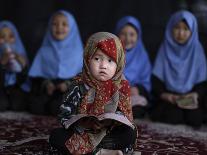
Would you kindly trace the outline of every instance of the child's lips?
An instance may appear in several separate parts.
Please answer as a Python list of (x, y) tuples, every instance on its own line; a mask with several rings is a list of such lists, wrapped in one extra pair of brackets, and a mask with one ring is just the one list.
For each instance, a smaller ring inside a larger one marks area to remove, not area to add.
[(56, 32), (57, 35), (61, 35), (65, 33), (63, 32)]
[(103, 71), (99, 72), (100, 75), (107, 75), (107, 73)]
[(176, 38), (180, 41), (186, 40), (183, 38)]

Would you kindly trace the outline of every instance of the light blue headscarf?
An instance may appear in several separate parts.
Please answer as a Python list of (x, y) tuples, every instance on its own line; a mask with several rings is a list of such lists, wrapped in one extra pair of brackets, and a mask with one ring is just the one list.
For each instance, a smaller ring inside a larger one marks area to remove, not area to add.
[(131, 86), (135, 86), (138, 84), (142, 85), (148, 91), (152, 90), (151, 89), (151, 84), (150, 80), (151, 74), (151, 64), (146, 50), (142, 41), (142, 33), (141, 26), (138, 20), (135, 18), (131, 16), (125, 16), (118, 21), (115, 31), (116, 34), (118, 35), (121, 30), (125, 25), (129, 24), (133, 26), (136, 30), (138, 34), (138, 40), (135, 46), (131, 49), (127, 49), (126, 52), (126, 64), (124, 72), (124, 74), (126, 78), (129, 82)]
[[(69, 13), (65, 11), (61, 10), (57, 12), (51, 17), (51, 18), (49, 22), (48, 29), (44, 38), (43, 43), (36, 56), (29, 72), (29, 76), (32, 77), (41, 77), (49, 79), (66, 79), (70, 78), (74, 76), (78, 73), (81, 72), (83, 61), (83, 47), (78, 28), (75, 20), (73, 16)], [(51, 26), (52, 18), (56, 13), (60, 13), (64, 15), (67, 19), (69, 26), (69, 32), (65, 39), (60, 41), (54, 39), (51, 33)]]
[[(165, 83), (167, 89), (174, 92), (181, 93), (186, 93), (192, 90), (194, 85), (203, 81), (207, 78), (206, 62), (206, 58), (202, 46), (199, 41), (198, 34), (197, 20), (193, 14), (187, 11), (179, 11), (174, 14), (170, 19), (167, 25), (165, 34), (165, 38), (160, 48), (154, 65), (153, 74)], [(185, 44), (179, 44), (174, 41), (172, 34), (172, 30), (175, 25), (182, 20), (186, 21), (191, 32), (192, 32), (191, 36)]]
[[(20, 37), (18, 32), (16, 28), (12, 22), (8, 21), (4, 20), (6, 21), (1, 21), (0, 24), (0, 29), (5, 28), (3, 27), (8, 27), (13, 32), (15, 39), (15, 40), (14, 44), (11, 45), (13, 50), (17, 53), (23, 56), (27, 59), (27, 57), (26, 52)], [(5, 73), (5, 77), (4, 86), (10, 86), (15, 84), (16, 82), (16, 73), (12, 72), (9, 72), (9, 71)], [(3, 52), (3, 48), (0, 48), (0, 56)]]

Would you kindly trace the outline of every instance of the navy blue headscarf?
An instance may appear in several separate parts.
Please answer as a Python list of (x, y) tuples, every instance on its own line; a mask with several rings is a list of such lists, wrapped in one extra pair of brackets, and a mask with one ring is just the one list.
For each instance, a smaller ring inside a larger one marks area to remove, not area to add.
[[(167, 25), (165, 35), (164, 41), (162, 43), (157, 56), (153, 70), (153, 74), (165, 83), (167, 89), (174, 92), (181, 93), (186, 93), (189, 91), (191, 91), (194, 85), (203, 81), (207, 78), (206, 62), (206, 58), (201, 43), (199, 42), (197, 21), (194, 15), (187, 11), (179, 11), (172, 15)], [(186, 43), (182, 44), (178, 44), (173, 38), (172, 33), (173, 28), (176, 24), (183, 20), (185, 20), (192, 34)]]
[(138, 39), (136, 44), (135, 47), (126, 50), (126, 64), (124, 72), (124, 74), (126, 78), (129, 82), (131, 86), (135, 86), (139, 84), (143, 86), (147, 91), (150, 91), (151, 89), (151, 84), (150, 80), (151, 74), (151, 64), (146, 50), (142, 41), (142, 33), (141, 26), (139, 22), (135, 17), (129, 16), (125, 16), (119, 20), (116, 27), (115, 32), (117, 35), (119, 34), (122, 28), (128, 24), (132, 25), (136, 30), (138, 34)]
[(49, 79), (67, 79), (73, 77), (78, 73), (81, 72), (83, 63), (83, 47), (79, 32), (78, 27), (74, 18), (71, 14), (65, 11), (61, 10), (54, 14), (55, 16), (58, 12), (59, 13), (63, 14), (67, 19), (69, 26), (70, 31), (69, 32), (65, 39), (60, 41), (54, 39), (51, 33), (51, 22), (53, 15), (51, 18), (49, 22), (48, 29), (43, 41), (43, 43), (36, 56), (29, 72), (29, 76), (32, 77), (41, 77)]

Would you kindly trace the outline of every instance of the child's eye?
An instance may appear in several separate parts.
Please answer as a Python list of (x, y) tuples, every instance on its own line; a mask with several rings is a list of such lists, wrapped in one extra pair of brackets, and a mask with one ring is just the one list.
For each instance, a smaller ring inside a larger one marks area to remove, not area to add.
[(190, 30), (186, 27), (186, 28), (183, 29), (186, 31)]
[(100, 59), (97, 57), (93, 58), (97, 61)]
[(58, 24), (55, 22), (53, 22), (52, 25), (55, 26)]
[(176, 26), (173, 28), (176, 30), (180, 29)]
[(63, 26), (67, 26), (69, 25), (65, 22), (64, 21)]
[(128, 34), (132, 37), (134, 37), (135, 34), (133, 33)]
[(111, 58), (110, 60), (109, 58), (108, 62), (112, 62)]

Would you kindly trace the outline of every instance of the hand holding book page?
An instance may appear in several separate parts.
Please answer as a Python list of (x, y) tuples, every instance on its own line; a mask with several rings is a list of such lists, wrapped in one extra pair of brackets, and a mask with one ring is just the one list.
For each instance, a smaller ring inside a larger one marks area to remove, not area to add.
[(146, 106), (147, 105), (147, 101), (145, 97), (140, 95), (135, 95), (131, 96), (131, 101), (132, 107), (137, 106)]
[(113, 121), (108, 119), (103, 120), (99, 121), (96, 117), (90, 116), (92, 117), (84, 117), (78, 120), (77, 122), (78, 126), (82, 128), (86, 131), (92, 133), (98, 133), (102, 130), (100, 129), (107, 128), (113, 125)]
[(105, 127), (109, 125), (113, 122), (117, 122), (122, 123), (134, 129), (134, 125), (128, 120), (126, 116), (114, 113), (105, 113), (100, 115), (99, 116), (83, 114), (78, 114), (69, 119), (68, 121), (64, 122), (65, 124), (66, 129), (68, 128), (74, 123), (82, 119), (89, 121), (84, 123), (87, 124), (88, 122), (88, 127), (95, 128), (97, 129)]
[(176, 102), (178, 106), (179, 107), (183, 109), (197, 109), (198, 107), (198, 94), (196, 93), (191, 93), (187, 95), (184, 95), (186, 96), (180, 98), (176, 100)]

